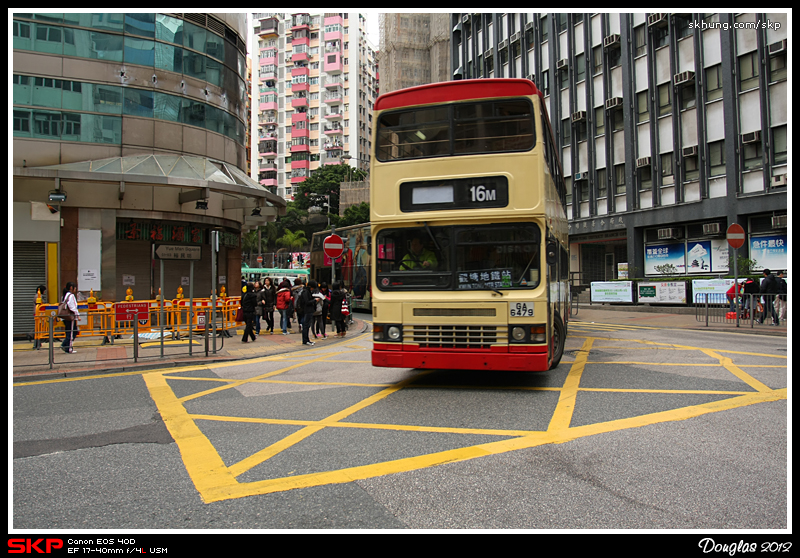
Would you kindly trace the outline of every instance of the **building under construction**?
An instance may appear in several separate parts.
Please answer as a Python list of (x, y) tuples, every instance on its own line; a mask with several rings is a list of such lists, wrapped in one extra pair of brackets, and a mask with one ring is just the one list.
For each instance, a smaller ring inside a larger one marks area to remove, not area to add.
[(409, 87), (453, 79), (450, 75), (450, 15), (445, 13), (394, 13), (392, 14), (380, 14), (380, 45), (378, 57), (380, 70), (380, 92), (385, 93)]

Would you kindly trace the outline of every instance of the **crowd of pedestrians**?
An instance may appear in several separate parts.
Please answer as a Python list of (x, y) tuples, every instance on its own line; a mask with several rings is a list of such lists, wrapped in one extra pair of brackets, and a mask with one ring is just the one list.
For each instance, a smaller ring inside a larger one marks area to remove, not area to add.
[[(345, 337), (350, 312), (347, 292), (341, 283), (334, 283), (330, 289), (325, 282), (319, 284), (313, 279), (306, 284), (299, 278), (295, 279), (293, 286), (287, 278), (276, 284), (271, 278), (266, 278), (263, 284), (258, 281), (243, 285), (241, 304), (245, 326), (242, 342), (255, 341), (262, 331), (262, 317), (265, 335), (274, 335), (276, 325), (283, 336), (300, 332), (302, 344), (314, 346), (317, 339), (328, 339), (327, 328), (328, 319), (334, 325), (337, 337)], [(275, 310), (279, 316), (276, 324)], [(295, 322), (297, 331), (292, 328)]]

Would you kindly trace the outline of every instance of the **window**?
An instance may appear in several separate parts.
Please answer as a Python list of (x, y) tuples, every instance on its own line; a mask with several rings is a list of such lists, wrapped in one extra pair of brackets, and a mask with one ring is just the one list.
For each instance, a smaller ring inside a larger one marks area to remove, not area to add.
[(696, 93), (694, 83), (679, 88), (680, 106), (681, 110), (685, 110), (693, 108), (696, 106)]
[(532, 104), (528, 101), (523, 99), (482, 102), (471, 102), (420, 109), (403, 109), (384, 113), (379, 120), (377, 158), (382, 161), (468, 154), (526, 151), (532, 149), (535, 144)]
[(770, 83), (781, 81), (785, 81), (787, 78), (787, 60), (786, 53), (784, 52), (773, 56), (769, 60), (770, 67), (769, 72), (769, 79)]
[(773, 163), (776, 165), (787, 164), (787, 129), (786, 125), (773, 128), (773, 139), (774, 159)]
[(647, 191), (652, 190), (652, 167), (648, 165), (638, 169), (639, 183), (639, 187), (640, 191)]
[(722, 98), (723, 93), (723, 89), (721, 71), (721, 65), (716, 65), (706, 69), (705, 72), (706, 84), (705, 82), (706, 90), (706, 99), (709, 101)]
[(635, 54), (633, 55), (637, 57), (646, 54), (646, 44), (647, 30), (645, 25), (642, 25), (634, 29)]
[(595, 120), (595, 135), (598, 136), (605, 134), (605, 110), (603, 106), (599, 107), (594, 109)]
[(586, 69), (586, 65), (585, 54), (581, 53), (576, 56), (576, 63), (575, 82), (585, 81)]
[(660, 155), (661, 167), (661, 179), (662, 185), (671, 185), (675, 183), (673, 165), (674, 158), (673, 153), (669, 153)]
[(615, 181), (615, 193), (618, 195), (626, 193), (625, 180), (625, 164), (614, 165)]
[(647, 121), (651, 118), (649, 117), (648, 104), (648, 91), (644, 91), (636, 94), (637, 103), (637, 107), (636, 122), (639, 123)]
[(597, 196), (599, 198), (606, 198), (608, 189), (607, 180), (607, 172), (605, 168), (597, 170), (597, 180), (596, 184)]
[(603, 53), (602, 46), (598, 46), (593, 48), (592, 53), (592, 70), (593, 76), (602, 73)]
[(721, 141), (713, 142), (708, 144), (709, 152), (708, 154), (710, 171), (710, 176), (715, 176), (724, 175), (726, 171), (725, 164), (724, 141), (720, 140)]
[(758, 87), (759, 66), (757, 52), (752, 52), (739, 57), (739, 91), (741, 92)]
[(384, 229), (376, 235), (376, 287), (386, 291), (396, 291), (422, 289), (459, 290), (532, 289), (540, 284), (541, 257), (540, 250), (541, 233), (536, 225), (529, 223), (511, 223), (513, 224), (446, 227), (420, 227)]
[(658, 86), (658, 112), (659, 116), (663, 116), (672, 112), (672, 108), (670, 98), (670, 93), (671, 85), (669, 83)]
[(742, 150), (744, 162), (743, 167), (744, 170), (749, 170), (763, 167), (763, 162), (762, 158), (763, 154), (763, 149), (761, 141), (742, 145)]

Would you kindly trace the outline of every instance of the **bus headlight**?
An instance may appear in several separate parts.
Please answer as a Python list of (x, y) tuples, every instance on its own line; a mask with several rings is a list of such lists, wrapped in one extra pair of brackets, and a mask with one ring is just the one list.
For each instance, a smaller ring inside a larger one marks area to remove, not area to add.
[(373, 324), (373, 340), (377, 342), (402, 342), (402, 325), (393, 325)]
[(511, 333), (514, 341), (521, 342), (525, 340), (526, 335), (524, 327), (520, 326), (514, 326)]

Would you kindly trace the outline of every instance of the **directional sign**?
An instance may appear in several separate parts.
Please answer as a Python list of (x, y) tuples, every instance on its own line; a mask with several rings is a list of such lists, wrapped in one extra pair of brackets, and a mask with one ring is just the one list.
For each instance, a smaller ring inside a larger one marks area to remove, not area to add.
[(117, 322), (124, 322), (138, 320), (142, 323), (146, 323), (149, 318), (149, 302), (128, 302), (124, 303), (115, 303), (115, 317)]
[(324, 253), (331, 259), (337, 259), (344, 253), (344, 243), (341, 237), (335, 234), (332, 234), (324, 239), (323, 246)]
[(729, 244), (732, 248), (737, 249), (742, 247), (745, 241), (745, 232), (743, 228), (739, 225), (734, 223), (727, 230), (727, 240)]
[(157, 258), (164, 260), (201, 260), (201, 246), (183, 245), (169, 245), (163, 244), (161, 245), (156, 245), (155, 254)]

